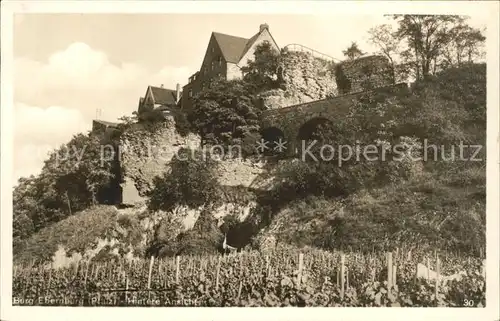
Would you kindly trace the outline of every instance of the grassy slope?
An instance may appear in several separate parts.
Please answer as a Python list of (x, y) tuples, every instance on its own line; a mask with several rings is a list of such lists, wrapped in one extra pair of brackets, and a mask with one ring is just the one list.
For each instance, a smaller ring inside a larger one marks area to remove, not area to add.
[(433, 249), (439, 249), (454, 252), (465, 252), (479, 254), (485, 243), (485, 170), (463, 172), (455, 176), (439, 179), (428, 174), (412, 180), (375, 189), (362, 190), (346, 198), (328, 199), (314, 197), (290, 203), (276, 215), (270, 227), (262, 235), (274, 235), (277, 241), (302, 246), (314, 246), (327, 249), (350, 249), (362, 251), (383, 250), (418, 246), (423, 248), (429, 246)]
[(61, 244), (69, 255), (73, 252), (82, 252), (93, 247), (96, 243), (97, 239), (106, 237), (116, 224), (118, 211), (112, 206), (95, 206), (84, 211), (77, 213), (70, 217), (43, 229), (29, 238), (21, 249), (16, 253), (14, 253), (14, 262), (28, 262), (35, 258), (38, 260), (46, 261), (50, 260)]

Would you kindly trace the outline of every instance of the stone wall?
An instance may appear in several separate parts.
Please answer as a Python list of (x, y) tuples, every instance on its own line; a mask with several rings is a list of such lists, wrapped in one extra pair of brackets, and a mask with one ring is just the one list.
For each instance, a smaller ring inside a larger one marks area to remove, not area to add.
[[(168, 169), (168, 165), (174, 155), (183, 147), (197, 148), (200, 144), (200, 138), (193, 134), (183, 137), (176, 132), (175, 123), (173, 117), (167, 117), (165, 121), (152, 131), (144, 127), (141, 123), (133, 124), (131, 128), (124, 132), (121, 139), (120, 146), (120, 151), (122, 174), (126, 183), (132, 181), (137, 189), (139, 196), (144, 196), (147, 191), (152, 187), (152, 182), (154, 177), (162, 175)], [(135, 193), (128, 191), (132, 195)], [(126, 187), (131, 189), (130, 185)]]
[(271, 90), (261, 95), (265, 104), (268, 109), (276, 109), (326, 98), (337, 95), (337, 84), (335, 80), (333, 65), (328, 61), (314, 57), (312, 54), (304, 52), (284, 52), (281, 56), (281, 60), (279, 70), (279, 77), (283, 82), (282, 89)]
[(228, 80), (241, 79), (242, 77), (242, 73), (240, 68), (237, 64), (228, 62), (226, 66), (226, 79)]
[(293, 145), (297, 142), (297, 137), (300, 127), (310, 120), (317, 118), (325, 118), (333, 122), (341, 121), (348, 114), (351, 107), (354, 106), (362, 95), (372, 95), (378, 93), (384, 93), (388, 95), (392, 95), (402, 91), (408, 90), (407, 85), (403, 83), (394, 86), (382, 87), (369, 91), (344, 95), (327, 99), (320, 100), (279, 109), (265, 111), (261, 116), (261, 128), (276, 127), (282, 131), (288, 144), (288, 151), (293, 151), (297, 146)]
[(388, 86), (394, 84), (393, 71), (388, 59), (382, 56), (373, 55), (352, 60), (343, 61), (335, 66), (335, 74), (337, 86), (340, 94), (355, 93), (370, 90), (375, 88)]

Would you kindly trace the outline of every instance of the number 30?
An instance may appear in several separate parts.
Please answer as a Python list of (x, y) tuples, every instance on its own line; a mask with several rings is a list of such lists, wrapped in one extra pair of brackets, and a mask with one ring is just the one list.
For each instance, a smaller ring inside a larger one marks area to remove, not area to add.
[(470, 307), (474, 306), (474, 302), (475, 301), (471, 300), (464, 299), (464, 306), (466, 307)]

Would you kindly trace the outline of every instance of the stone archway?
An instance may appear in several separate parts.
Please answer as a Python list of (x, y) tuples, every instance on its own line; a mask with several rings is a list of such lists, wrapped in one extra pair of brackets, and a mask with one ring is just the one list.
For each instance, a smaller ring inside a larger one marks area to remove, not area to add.
[(271, 155), (281, 154), (281, 153), (285, 152), (287, 147), (286, 140), (284, 132), (280, 129), (276, 127), (268, 127), (263, 129), (262, 129), (260, 133), (262, 138), (267, 144), (268, 149), (265, 150), (264, 154)]
[[(298, 148), (296, 152), (297, 157), (304, 159), (312, 155), (319, 155), (318, 152), (322, 153), (323, 148), (328, 147), (326, 150), (331, 151), (334, 146), (331, 135), (332, 134), (329, 130), (333, 128), (333, 122), (329, 119), (322, 117), (314, 117), (301, 125), (298, 130), (295, 143)], [(331, 146), (325, 146), (327, 145), (333, 145)], [(311, 158), (315, 160), (315, 157)]]
[(316, 117), (309, 120), (300, 126), (297, 136), (297, 141), (299, 142), (303, 141), (318, 140), (321, 138), (321, 130), (326, 127), (331, 129), (333, 123), (330, 119), (322, 117)]

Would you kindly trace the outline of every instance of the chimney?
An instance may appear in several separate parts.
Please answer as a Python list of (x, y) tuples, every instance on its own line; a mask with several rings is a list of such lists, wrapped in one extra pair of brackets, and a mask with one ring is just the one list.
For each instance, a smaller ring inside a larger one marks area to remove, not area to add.
[(176, 88), (176, 101), (177, 103), (180, 99), (180, 85), (181, 84), (177, 83)]
[(261, 24), (259, 28), (259, 32), (261, 32), (265, 29), (267, 29), (269, 32), (269, 25), (265, 23), (263, 24)]
[(160, 88), (164, 88), (164, 85), (162, 84), (161, 83)]

